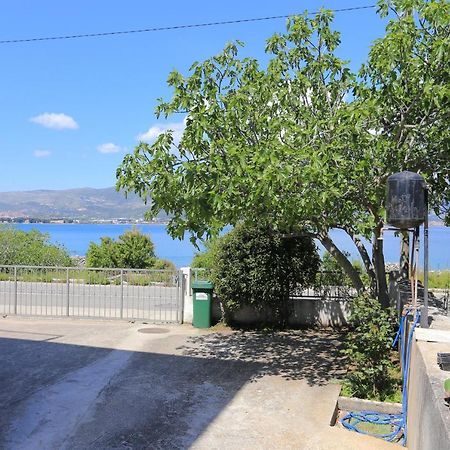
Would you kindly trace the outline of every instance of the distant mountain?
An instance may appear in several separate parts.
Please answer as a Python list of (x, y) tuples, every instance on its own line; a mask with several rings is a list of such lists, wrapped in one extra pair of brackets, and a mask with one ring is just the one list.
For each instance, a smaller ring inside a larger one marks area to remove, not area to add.
[[(99, 189), (85, 188), (62, 190), (39, 190), (19, 192), (0, 192), (0, 217), (6, 218), (23, 217), (47, 219), (61, 218), (86, 220), (93, 219), (115, 219), (119, 218), (136, 219), (142, 219), (149, 206), (144, 204), (140, 198), (133, 194), (129, 194), (127, 198), (123, 194), (116, 191), (114, 187)], [(164, 214), (159, 219), (164, 220)]]

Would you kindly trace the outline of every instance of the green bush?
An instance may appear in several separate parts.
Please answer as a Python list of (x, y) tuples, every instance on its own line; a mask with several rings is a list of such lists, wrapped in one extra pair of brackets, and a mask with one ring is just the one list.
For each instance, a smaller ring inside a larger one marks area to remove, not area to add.
[(91, 242), (86, 255), (86, 267), (111, 268), (127, 268), (142, 269), (151, 268), (155, 265), (156, 257), (154, 251), (154, 245), (149, 236), (142, 234), (138, 229), (132, 229), (119, 236), (118, 240), (114, 240), (109, 237), (102, 237), (100, 245)]
[(215, 252), (216, 252), (221, 239), (221, 237), (213, 238), (204, 242), (205, 249), (201, 252), (198, 252), (195, 254), (191, 263), (191, 267), (196, 268), (212, 269), (215, 262)]
[(152, 269), (159, 270), (172, 270), (172, 271), (176, 270), (176, 268), (173, 262), (169, 260), (156, 258), (153, 264)]
[[(450, 270), (434, 270), (429, 272), (429, 287), (435, 289), (450, 289)], [(418, 277), (419, 275), (419, 280), (423, 283), (424, 277), (423, 272), (419, 272)]]
[(398, 387), (398, 380), (393, 379), (393, 364), (391, 359), (392, 351), (392, 344), (395, 333), (396, 323), (396, 316), (394, 310), (382, 308), (378, 300), (367, 294), (363, 294), (352, 300), (349, 324), (351, 328), (346, 338), (343, 353), (348, 356), (350, 369), (344, 384), (345, 390), (350, 396), (369, 399), (383, 400), (393, 394)]
[[(351, 282), (346, 274), (335, 258), (329, 253), (325, 252), (322, 257), (321, 266), (322, 273), (319, 281), (322, 286), (352, 286)], [(349, 253), (344, 252), (345, 256), (350, 257)]]
[(300, 286), (306, 287), (312, 283), (319, 268), (320, 261), (315, 244), (310, 237), (284, 237), (270, 229), (260, 226), (248, 227), (239, 225), (230, 232), (219, 239), (213, 252), (214, 261), (212, 266), (211, 275), (215, 285), (215, 290), (226, 312), (234, 311), (245, 305), (249, 305), (257, 310), (271, 309), (275, 317), (275, 323), (282, 327), (286, 325), (289, 312), (289, 298), (291, 293)]
[(10, 227), (0, 228), (0, 265), (29, 265), (52, 266), (70, 266), (72, 261), (68, 252), (65, 248), (59, 245), (49, 243), (49, 236), (36, 230), (32, 230), (27, 232)]
[(109, 237), (101, 237), (101, 242), (99, 246), (93, 242), (90, 243), (87, 251), (86, 258), (86, 266), (90, 267), (107, 268), (120, 267), (120, 255), (117, 244), (114, 240)]
[[(353, 286), (351, 280), (342, 268), (342, 267), (338, 262), (329, 252), (325, 252), (322, 257), (321, 270), (324, 272), (320, 279), (320, 283), (324, 283), (321, 285), (334, 286), (345, 286), (349, 287)], [(352, 265), (358, 272), (364, 285), (367, 287), (369, 286), (369, 278), (362, 264), (359, 260), (353, 260)], [(350, 257), (350, 252), (343, 251), (344, 255), (348, 258)]]

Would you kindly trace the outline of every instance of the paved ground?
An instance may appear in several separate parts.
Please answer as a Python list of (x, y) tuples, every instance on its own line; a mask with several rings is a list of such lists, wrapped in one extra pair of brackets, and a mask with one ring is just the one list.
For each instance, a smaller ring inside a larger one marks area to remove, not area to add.
[(23, 319), (8, 317), (0, 320), (0, 353), (2, 357), (0, 368), (0, 448), (5, 450), (40, 449), (269, 449), (387, 449), (389, 444), (329, 426), (339, 390), (333, 380), (343, 372), (337, 351), (340, 342), (338, 334), (304, 332), (271, 334), (257, 333), (209, 333), (196, 330), (188, 326), (165, 326), (165, 333), (154, 334), (138, 332), (143, 329), (162, 329), (155, 326), (135, 323), (60, 319)]

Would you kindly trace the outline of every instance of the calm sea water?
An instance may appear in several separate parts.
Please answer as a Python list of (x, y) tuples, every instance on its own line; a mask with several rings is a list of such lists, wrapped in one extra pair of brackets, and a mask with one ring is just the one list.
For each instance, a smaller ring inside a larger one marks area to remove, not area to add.
[[(51, 242), (62, 244), (74, 255), (84, 255), (91, 241), (99, 243), (102, 236), (108, 236), (115, 239), (126, 230), (131, 229), (133, 225), (117, 224), (16, 224), (17, 228), (27, 231), (33, 228), (49, 234)], [(158, 257), (171, 260), (178, 267), (189, 266), (196, 251), (195, 247), (186, 239), (181, 241), (172, 239), (167, 233), (165, 225), (157, 224), (142, 224), (137, 227), (141, 232), (149, 234), (155, 245), (156, 252)], [(435, 269), (450, 268), (450, 227), (430, 227), (430, 268)], [(385, 258), (387, 262), (397, 262), (399, 258), (400, 240), (390, 231), (384, 234), (385, 246)], [(340, 230), (332, 230), (331, 235), (338, 247), (349, 252), (354, 259), (359, 257), (350, 238)]]

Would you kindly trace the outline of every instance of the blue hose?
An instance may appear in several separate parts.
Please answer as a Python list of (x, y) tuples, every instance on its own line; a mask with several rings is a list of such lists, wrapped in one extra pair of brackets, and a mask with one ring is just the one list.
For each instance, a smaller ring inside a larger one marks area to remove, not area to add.
[[(341, 421), (345, 428), (360, 433), (378, 437), (390, 442), (397, 441), (399, 437), (403, 432), (403, 414), (387, 414), (371, 411), (352, 411), (347, 414)], [(392, 432), (385, 434), (376, 434), (370, 433), (359, 428), (359, 424), (367, 424), (384, 425), (388, 425), (392, 426), (393, 430)]]
[[(406, 342), (406, 354), (401, 346), (407, 316), (412, 309), (408, 309), (402, 317), (400, 321), (399, 329), (394, 340), (393, 345), (394, 347), (398, 341), (402, 350), (402, 365), (403, 369), (402, 392), (402, 414), (388, 414), (371, 411), (352, 411), (345, 415), (341, 420), (342, 425), (348, 429), (360, 433), (378, 437), (390, 442), (399, 441), (406, 446), (407, 436), (407, 419), (408, 385), (408, 379), (410, 363), (410, 355), (414, 330), (420, 319), (420, 310), (417, 311)], [(392, 428), (392, 432), (384, 434), (376, 434), (367, 432), (359, 428), (359, 424), (365, 424), (385, 425), (390, 425)]]

